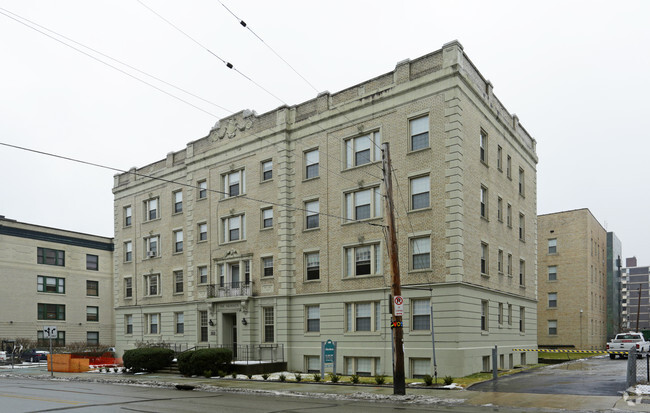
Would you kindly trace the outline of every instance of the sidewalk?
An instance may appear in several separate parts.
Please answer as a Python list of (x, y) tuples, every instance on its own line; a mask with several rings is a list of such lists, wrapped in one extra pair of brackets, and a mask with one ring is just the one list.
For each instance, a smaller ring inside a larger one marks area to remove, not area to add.
[[(650, 412), (650, 404), (643, 403), (643, 400), (625, 396), (591, 396), (490, 392), (476, 392), (468, 390), (455, 390), (408, 387), (405, 396), (394, 396), (392, 386), (354, 385), (347, 383), (305, 383), (223, 378), (186, 377), (176, 374), (160, 373), (142, 374), (100, 373), (96, 372), (78, 373), (62, 373), (54, 372), (54, 380), (83, 381), (140, 385), (173, 388), (178, 384), (194, 386), (202, 391), (255, 392), (289, 396), (309, 394), (314, 397), (333, 398), (350, 398), (360, 400), (375, 400), (419, 402), (425, 403), (435, 401), (442, 404), (521, 408), (538, 408), (586, 411), (612, 411)], [(49, 380), (51, 375), (44, 364), (27, 368), (0, 368), (0, 377), (30, 377), (36, 379)]]

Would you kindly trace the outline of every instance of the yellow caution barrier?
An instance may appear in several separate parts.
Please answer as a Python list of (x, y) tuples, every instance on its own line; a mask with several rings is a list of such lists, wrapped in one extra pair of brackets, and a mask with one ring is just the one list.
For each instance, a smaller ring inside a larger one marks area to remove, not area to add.
[(528, 352), (538, 352), (561, 353), (586, 353), (599, 354), (597, 353), (606, 354), (622, 354), (626, 355), (629, 353), (626, 351), (619, 351), (597, 350), (569, 350), (547, 349), (524, 349), (516, 348), (511, 351)]

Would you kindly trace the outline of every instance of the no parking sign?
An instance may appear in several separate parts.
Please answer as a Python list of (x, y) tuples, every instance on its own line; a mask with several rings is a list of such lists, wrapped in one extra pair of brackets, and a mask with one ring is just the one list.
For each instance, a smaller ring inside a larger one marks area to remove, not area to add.
[(393, 299), (394, 316), (403, 316), (404, 306), (404, 301), (402, 296), (395, 296)]

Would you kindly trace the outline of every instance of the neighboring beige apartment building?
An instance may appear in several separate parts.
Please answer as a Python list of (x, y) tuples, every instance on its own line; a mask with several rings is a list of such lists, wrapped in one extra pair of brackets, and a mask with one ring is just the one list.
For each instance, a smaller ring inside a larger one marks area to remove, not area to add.
[(337, 341), (337, 370), (342, 374), (391, 375), (390, 276), (385, 237), (381, 145), (388, 142), (392, 159), (402, 287), (405, 299), (404, 336), (406, 376), (415, 377), (433, 373), (431, 334), (434, 326), (438, 374), (460, 376), (491, 368), (491, 349), (498, 345), (500, 368), (536, 361), (536, 353), (515, 353), (511, 349), (537, 346), (536, 203), (536, 142), (493, 94), (491, 82), (485, 80), (463, 51), (456, 40), (421, 58), (399, 62), (394, 70), (336, 93), (323, 92), (312, 100), (259, 115), (246, 110), (219, 121), (207, 136), (192, 142), (158, 162), (115, 176), (115, 303), (118, 352), (134, 347), (138, 341), (163, 342), (190, 347), (197, 345), (252, 346), (282, 353), (290, 370), (319, 371), (322, 341)]
[(115, 344), (113, 297), (113, 243), (111, 238), (97, 236), (19, 222), (0, 216), (0, 283), (3, 287), (0, 293), (0, 338), (7, 339), (26, 338), (38, 341), (39, 346), (48, 347), (49, 340), (43, 340), (43, 326), (55, 326), (58, 332), (57, 339), (53, 341), (53, 346), (64, 346), (71, 343), (85, 342), (92, 345), (101, 344), (111, 346)]
[(540, 346), (559, 347), (574, 347), (578, 349), (605, 349), (607, 326), (606, 264), (607, 232), (587, 208), (538, 216), (538, 264), (539, 272), (538, 295), (538, 341)]

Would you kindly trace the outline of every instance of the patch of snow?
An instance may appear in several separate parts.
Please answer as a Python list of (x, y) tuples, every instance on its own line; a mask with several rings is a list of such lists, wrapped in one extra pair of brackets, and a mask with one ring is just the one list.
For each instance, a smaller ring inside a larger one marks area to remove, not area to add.
[(463, 389), (463, 387), (455, 383), (451, 383), (453, 384), (442, 386), (442, 388), (447, 389)]

